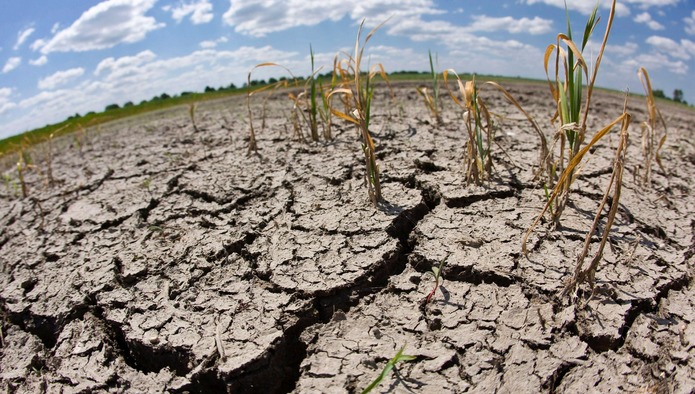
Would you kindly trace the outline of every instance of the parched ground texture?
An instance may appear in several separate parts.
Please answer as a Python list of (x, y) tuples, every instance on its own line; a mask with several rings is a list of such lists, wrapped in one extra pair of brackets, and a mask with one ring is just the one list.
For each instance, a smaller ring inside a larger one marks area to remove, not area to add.
[[(562, 392), (661, 392), (690, 393), (695, 391), (695, 287), (693, 283), (695, 246), (695, 147), (693, 143), (695, 110), (661, 104), (670, 132), (661, 153), (665, 172), (654, 165), (652, 186), (641, 185), (641, 124), (646, 117), (644, 98), (629, 98), (629, 110), (633, 118), (625, 177), (617, 218), (597, 274), (593, 298), (584, 284), (574, 304), (558, 295), (574, 270), (576, 259), (611, 174), (617, 131), (598, 146), (574, 184), (571, 200), (556, 230), (543, 223), (531, 236), (528, 257), (521, 253), (521, 237), (545, 204), (544, 188), (534, 179), (540, 143), (527, 121), (502, 96), (488, 89), (482, 93), (498, 120), (493, 151), (495, 175), (482, 186), (465, 185), (463, 165), (465, 142), (461, 111), (445, 100), (443, 125), (435, 126), (413, 85), (401, 85), (392, 103), (385, 89), (378, 89), (372, 123), (386, 202), (372, 207), (364, 183), (364, 161), (357, 132), (351, 125), (337, 123), (333, 142), (299, 142), (288, 119), (291, 104), (282, 93), (268, 99), (265, 126), (261, 128), (262, 96), (253, 99), (260, 152), (247, 156), (248, 126), (243, 96), (199, 106), (195, 130), (185, 107), (118, 122), (55, 141), (49, 171), (46, 145), (32, 151), (35, 167), (26, 173), (29, 197), (19, 198), (16, 169), (7, 169), (8, 182), (0, 193), (0, 390), (11, 393), (74, 393), (359, 392), (373, 380), (401, 347), (416, 360), (399, 364), (373, 392)], [(552, 103), (546, 86), (516, 83), (506, 87), (552, 136)], [(593, 131), (621, 114), (623, 97), (598, 91), (589, 126)], [(430, 303), (424, 300), (436, 283), (428, 272), (444, 259), (443, 279)]]

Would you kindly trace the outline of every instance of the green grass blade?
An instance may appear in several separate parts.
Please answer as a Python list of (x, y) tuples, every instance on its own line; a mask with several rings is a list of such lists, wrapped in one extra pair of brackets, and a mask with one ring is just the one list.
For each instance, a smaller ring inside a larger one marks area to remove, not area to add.
[(596, 19), (597, 12), (599, 5), (598, 0), (588, 20), (586, 25), (581, 49), (583, 51), (585, 47), (588, 42), (593, 31), (598, 22), (597, 17)]
[(403, 353), (405, 345), (400, 348), (396, 355), (390, 360), (388, 362), (382, 371), (377, 378), (368, 385), (361, 393), (362, 394), (368, 393), (380, 384), (383, 380), (390, 372), (395, 366), (399, 362), (406, 362), (415, 360), (417, 358), (415, 356), (405, 355)]

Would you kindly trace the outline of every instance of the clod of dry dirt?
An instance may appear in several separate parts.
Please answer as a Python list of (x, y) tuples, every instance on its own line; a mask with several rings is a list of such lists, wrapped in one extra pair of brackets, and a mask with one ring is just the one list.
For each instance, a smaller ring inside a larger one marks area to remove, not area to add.
[[(496, 93), (484, 90), (490, 108), (500, 115), (493, 151), (495, 176), (482, 186), (466, 186), (462, 167), (465, 144), (459, 111), (447, 102), (442, 126), (434, 126), (412, 85), (398, 86), (395, 105), (379, 91), (372, 123), (386, 201), (374, 208), (364, 188), (364, 165), (357, 132), (347, 124), (336, 125), (334, 142), (306, 144), (296, 140), (288, 123), (290, 103), (280, 96), (269, 99), (265, 129), (258, 133), (259, 153), (248, 157), (242, 97), (199, 106), (197, 133), (183, 108), (118, 122), (55, 142), (51, 183), (45, 170), (28, 172), (29, 198), (18, 198), (17, 184), (10, 181), (0, 193), (0, 310), (3, 318), (0, 339), (0, 387), (7, 392), (196, 392), (359, 392), (371, 382), (401, 347), (417, 360), (398, 364), (375, 392), (695, 392), (695, 223), (693, 126), (695, 111), (662, 105), (670, 130), (661, 156), (667, 171), (655, 170), (651, 188), (636, 182), (641, 160), (638, 125), (645, 117), (643, 100), (631, 97), (632, 135), (619, 211), (597, 275), (596, 291), (589, 300), (584, 286), (575, 305), (560, 297), (608, 180), (616, 137), (603, 141), (579, 176), (559, 229), (539, 228), (529, 240), (529, 256), (521, 254), (521, 237), (544, 204), (544, 189), (533, 179), (540, 141), (522, 117)], [(540, 121), (552, 106), (542, 85), (511, 84), (512, 94)], [(622, 97), (600, 92), (596, 99), (593, 126), (606, 124), (621, 113)], [(435, 283), (429, 271), (444, 261), (443, 279), (431, 303), (424, 302)], [(31, 152), (38, 168), (46, 168), (44, 146)]]

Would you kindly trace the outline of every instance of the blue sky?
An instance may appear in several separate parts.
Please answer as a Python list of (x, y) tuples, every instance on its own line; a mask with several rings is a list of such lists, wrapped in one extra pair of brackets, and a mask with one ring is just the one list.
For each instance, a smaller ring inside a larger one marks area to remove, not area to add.
[[(107, 104), (143, 101), (165, 92), (172, 95), (185, 91), (202, 91), (206, 86), (241, 85), (254, 64), (270, 61), (281, 63), (298, 75), (309, 75), (309, 44), (313, 46), (318, 65), (325, 65), (327, 70), (337, 52), (353, 48), (357, 27), (363, 17), (370, 28), (391, 17), (373, 38), (368, 48), (371, 64), (381, 62), (387, 70), (428, 70), (428, 48), (438, 55), (439, 70), (451, 68), (463, 72), (544, 78), (543, 52), (565, 28), (564, 0), (454, 1), (424, 0), (372, 0), (353, 3), (343, 0), (122, 0), (92, 1), (0, 0), (0, 138), (62, 120), (71, 114), (102, 110)], [(692, 78), (695, 65), (695, 0), (618, 0), (616, 19), (599, 75), (599, 86), (643, 92), (636, 72), (641, 65), (649, 71), (654, 87), (664, 90), (669, 97), (676, 88), (683, 89), (687, 102), (695, 103), (695, 83)], [(582, 33), (587, 16), (597, 0), (567, 0), (576, 36)], [(601, 22), (594, 33), (592, 49), (597, 47), (603, 36), (610, 0), (600, 0)], [(267, 78), (273, 70), (265, 69), (253, 78)], [(587, 50), (587, 58), (597, 51)]]

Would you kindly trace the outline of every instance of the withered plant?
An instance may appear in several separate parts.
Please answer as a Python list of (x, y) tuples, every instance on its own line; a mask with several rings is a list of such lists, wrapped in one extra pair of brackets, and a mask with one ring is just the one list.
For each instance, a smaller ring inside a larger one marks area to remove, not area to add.
[[(463, 82), (453, 69), (443, 71), (444, 82), (453, 101), (464, 110), (464, 122), (467, 134), (466, 153), (465, 159), (466, 179), (467, 184), (473, 183), (480, 185), (491, 177), (492, 169), (491, 146), (493, 138), (493, 122), (487, 107), (478, 93), (475, 77), (470, 81)], [(460, 100), (451, 90), (448, 85), (448, 74), (455, 75), (461, 98)]]
[(652, 162), (655, 161), (663, 173), (667, 173), (661, 161), (660, 151), (666, 140), (668, 132), (666, 123), (661, 113), (656, 105), (648, 72), (645, 68), (641, 67), (637, 73), (643, 85), (646, 96), (647, 114), (648, 118), (641, 125), (642, 136), (643, 172), (640, 180), (642, 184), (648, 187), (651, 187)]
[(198, 132), (199, 130), (197, 126), (196, 119), (196, 114), (197, 104), (198, 103), (194, 102), (189, 104), (189, 108), (188, 113), (195, 132)]
[[(572, 40), (572, 34), (568, 16), (567, 34), (558, 34), (556, 45), (550, 45), (546, 50), (544, 62), (547, 74), (551, 56), (555, 52), (555, 80), (548, 79), (551, 92), (557, 104), (556, 118), (560, 121), (555, 141), (560, 143), (559, 159), (553, 162), (554, 170), (560, 174), (540, 213), (522, 237), (522, 251), (527, 254), (527, 242), (530, 235), (547, 212), (551, 211), (552, 225), (556, 226), (568, 201), (571, 187), (582, 167), (585, 156), (591, 150), (618, 125), (621, 125), (619, 142), (616, 149), (611, 177), (595, 215), (593, 223), (586, 236), (583, 248), (578, 255), (574, 273), (565, 286), (562, 292), (562, 297), (575, 291), (581, 283), (588, 282), (593, 290), (597, 267), (603, 255), (603, 251), (618, 210), (628, 138), (628, 130), (631, 118), (626, 109), (627, 100), (621, 115), (593, 135), (588, 143), (584, 144), (587, 134), (587, 119), (590, 111), (592, 94), (595, 81), (610, 32), (615, 12), (616, 0), (611, 5), (609, 18), (603, 40), (591, 75), (582, 53), (598, 21), (596, 16), (598, 3), (589, 17), (580, 48)], [(584, 269), (584, 262), (590, 251), (592, 238), (597, 232), (607, 203), (609, 206), (597, 251), (588, 267)], [(583, 82), (585, 77), (589, 81), (585, 88)], [(565, 73), (564, 78), (560, 78), (561, 69)]]
[(432, 85), (431, 88), (432, 93), (431, 96), (427, 87), (421, 87), (417, 88), (417, 91), (423, 98), (425, 105), (429, 111), (436, 125), (441, 125), (443, 122), (441, 115), (441, 106), (439, 92), (439, 74), (436, 72), (431, 51), (428, 51), (430, 67), (430, 73)]
[[(628, 129), (630, 124), (631, 117), (626, 111), (627, 99), (623, 113), (618, 119), (621, 124), (620, 139), (615, 152), (615, 158), (613, 162), (613, 170), (603, 197), (596, 212), (591, 228), (586, 235), (582, 250), (578, 256), (573, 276), (567, 283), (562, 293), (562, 298), (570, 293), (575, 293), (579, 285), (584, 282), (588, 283), (593, 294), (596, 272), (600, 261), (619, 207), (619, 202), (621, 194), (623, 172), (629, 137)], [(592, 238), (598, 231), (603, 211), (608, 203), (608, 212), (605, 216), (605, 223), (601, 232), (601, 236), (598, 248), (588, 267), (584, 268), (584, 262), (590, 251)], [(594, 137), (591, 143), (581, 150), (577, 155), (584, 155), (591, 145), (602, 138), (602, 133), (608, 133), (614, 124), (612, 124), (600, 132)]]
[(289, 69), (279, 64), (271, 62), (264, 62), (266, 63), (261, 63), (253, 67), (249, 72), (247, 76), (247, 95), (246, 99), (249, 122), (250, 133), (249, 134), (249, 145), (247, 153), (249, 154), (257, 152), (258, 148), (256, 139), (256, 135), (253, 124), (253, 113), (251, 107), (251, 97), (255, 94), (259, 93), (268, 89), (288, 86), (288, 80), (282, 80), (273, 84), (269, 84), (263, 87), (253, 90), (251, 82), (252, 73), (257, 69), (268, 67), (279, 67), (285, 70), (292, 76), (292, 80), (296, 83), (296, 80)]
[[(318, 111), (322, 121), (323, 129), (324, 140), (329, 141), (333, 139), (332, 131), (333, 125), (332, 114), (333, 102), (332, 104), (333, 98), (330, 93), (337, 85), (338, 80), (336, 70), (338, 59), (337, 54), (334, 58), (330, 84), (327, 88), (324, 88), (322, 82), (319, 82), (319, 92), (321, 99), (321, 105)], [(313, 64), (313, 56), (312, 58), (312, 66)]]
[(25, 198), (28, 196), (28, 189), (24, 177), (24, 173), (27, 167), (27, 164), (25, 160), (25, 151), (21, 150), (18, 152), (17, 171), (18, 175), (18, 179), (20, 183), (22, 197)]
[(382, 200), (379, 168), (376, 160), (375, 145), (370, 132), (371, 107), (374, 90), (374, 78), (379, 74), (386, 82), (388, 80), (382, 64), (375, 65), (365, 74), (361, 73), (361, 68), (365, 46), (374, 34), (385, 22), (382, 23), (370, 31), (363, 42), (361, 42), (361, 35), (364, 23), (364, 19), (358, 30), (354, 53), (336, 63), (337, 73), (340, 79), (339, 86), (332, 90), (329, 96), (336, 94), (342, 94), (346, 99), (349, 115), (334, 108), (331, 112), (340, 118), (356, 125), (360, 132), (366, 167), (366, 182), (370, 199), (375, 206)]
[[(554, 190), (549, 195), (546, 207), (554, 206), (551, 216), (554, 225), (558, 225), (560, 218), (569, 199), (571, 187), (579, 170), (582, 157), (579, 153), (586, 138), (588, 117), (590, 112), (593, 89), (610, 33), (615, 12), (616, 0), (612, 4), (603, 40), (599, 49), (597, 58), (591, 73), (583, 56), (583, 52), (600, 18), (597, 18), (598, 2), (587, 20), (580, 47), (573, 40), (571, 25), (567, 14), (567, 33), (557, 34), (557, 42), (547, 47), (544, 58), (544, 66), (548, 80), (549, 88), (557, 107), (553, 120), (560, 120), (555, 139), (555, 143), (559, 142), (559, 154), (557, 159), (552, 161), (545, 187)], [(553, 53), (555, 54), (554, 69), (554, 78), (551, 79), (549, 70)], [(536, 226), (535, 222), (524, 237), (523, 246), (524, 251), (528, 233)], [(554, 178), (557, 174), (562, 174), (556, 182)], [(584, 86), (585, 78), (589, 83)]]

